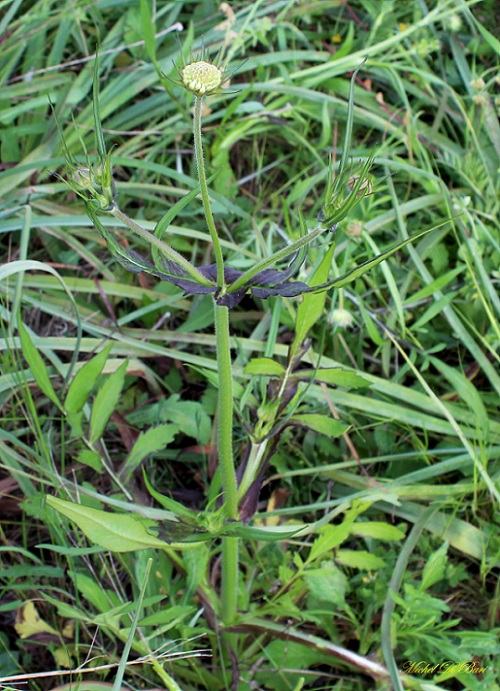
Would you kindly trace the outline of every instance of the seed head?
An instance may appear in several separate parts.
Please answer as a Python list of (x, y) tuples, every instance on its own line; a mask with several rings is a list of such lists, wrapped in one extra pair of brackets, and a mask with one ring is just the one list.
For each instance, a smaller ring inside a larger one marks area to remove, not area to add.
[(184, 86), (198, 97), (204, 96), (214, 92), (221, 84), (222, 80), (222, 71), (215, 65), (202, 60), (188, 64), (184, 67), (181, 72), (182, 81)]

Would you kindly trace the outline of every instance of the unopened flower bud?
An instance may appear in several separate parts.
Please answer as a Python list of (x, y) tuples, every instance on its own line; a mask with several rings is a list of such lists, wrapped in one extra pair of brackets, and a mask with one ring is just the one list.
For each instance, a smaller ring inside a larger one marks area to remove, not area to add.
[(486, 107), (488, 103), (488, 102), (487, 98), (482, 94), (477, 94), (472, 97), (473, 102), (478, 106), (482, 107)]
[(93, 183), (93, 178), (92, 171), (87, 168), (77, 168), (72, 175), (72, 179), (75, 184), (79, 187), (83, 189), (88, 189), (92, 187)]
[(454, 14), (449, 15), (445, 22), (444, 22), (449, 31), (456, 33), (461, 29), (462, 25), (462, 21), (460, 15), (456, 13), (452, 13)]
[(361, 235), (363, 231), (363, 224), (359, 221), (351, 221), (347, 226), (346, 230), (346, 234), (351, 237), (356, 237)]
[(347, 310), (338, 308), (333, 310), (330, 316), (330, 321), (334, 326), (344, 328), (348, 328), (352, 326), (354, 319), (351, 313)]
[(478, 78), (471, 80), (470, 85), (473, 89), (478, 90), (483, 90), (486, 86), (485, 82), (482, 77), (478, 77)]
[[(360, 182), (357, 192), (358, 196), (370, 195), (373, 191), (373, 184), (371, 178), (365, 178)], [(347, 185), (350, 191), (354, 190), (358, 184), (360, 180), (360, 175), (353, 175), (348, 181)]]

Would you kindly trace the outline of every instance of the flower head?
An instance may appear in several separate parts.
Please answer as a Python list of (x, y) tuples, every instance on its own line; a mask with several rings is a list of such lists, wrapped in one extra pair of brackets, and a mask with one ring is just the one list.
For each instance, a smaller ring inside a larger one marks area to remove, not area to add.
[(187, 64), (182, 70), (181, 75), (182, 83), (186, 88), (197, 96), (202, 97), (212, 93), (218, 89), (222, 82), (222, 78), (223, 70), (214, 64), (201, 60)]

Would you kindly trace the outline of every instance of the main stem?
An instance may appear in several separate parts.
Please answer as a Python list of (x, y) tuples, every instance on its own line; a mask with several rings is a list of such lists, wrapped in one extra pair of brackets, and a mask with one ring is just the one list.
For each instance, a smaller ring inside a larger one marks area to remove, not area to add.
[(236, 520), (238, 516), (238, 506), (236, 477), (233, 460), (232, 437), (233, 404), (232, 377), (229, 331), (229, 312), (227, 307), (215, 304), (215, 320), (218, 378), (219, 389), (218, 396), (218, 456), (224, 494), (224, 501), (226, 520)]
[[(226, 520), (238, 520), (238, 507), (237, 486), (232, 447), (233, 423), (233, 400), (229, 321), (228, 308), (214, 302), (215, 315), (216, 349), (219, 388), (218, 397), (218, 426), (217, 441), (219, 465), (224, 501), (224, 511)], [(202, 97), (196, 97), (194, 115), (194, 134), (195, 154), (198, 176), (205, 215), (213, 246), (217, 269), (217, 282), (221, 294), (225, 288), (223, 255), (210, 204), (204, 161), (201, 126), (201, 115)], [(237, 610), (238, 568), (238, 538), (226, 537), (222, 539), (222, 565), (221, 614), (223, 623), (227, 626), (235, 621)]]
[(224, 275), (224, 264), (222, 250), (215, 224), (210, 203), (204, 162), (204, 158), (202, 140), (201, 117), (202, 97), (196, 96), (195, 101), (193, 127), (195, 151), (195, 157), (204, 211), (213, 246), (217, 269), (217, 282), (220, 289), (223, 293), (225, 284)]
[[(219, 391), (218, 395), (218, 456), (224, 499), (225, 516), (227, 520), (238, 520), (238, 513), (237, 484), (233, 458), (232, 441), (233, 404), (232, 383), (232, 375), (229, 334), (229, 312), (227, 307), (215, 304), (215, 324)], [(222, 541), (222, 583), (221, 592), (222, 620), (225, 625), (229, 625), (235, 620), (237, 608), (238, 568), (238, 538), (226, 537)]]

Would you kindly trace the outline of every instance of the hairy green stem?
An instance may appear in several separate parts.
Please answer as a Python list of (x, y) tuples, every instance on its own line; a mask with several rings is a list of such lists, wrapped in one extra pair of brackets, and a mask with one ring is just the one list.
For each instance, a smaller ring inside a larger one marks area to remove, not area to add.
[(229, 332), (229, 311), (227, 307), (215, 304), (215, 323), (219, 390), (218, 395), (218, 456), (224, 494), (224, 500), (226, 519), (231, 520), (236, 520), (238, 515), (237, 490), (236, 478), (233, 460), (232, 439), (233, 403), (231, 358)]
[(195, 97), (195, 104), (193, 126), (195, 153), (195, 158), (203, 203), (204, 211), (214, 250), (215, 258), (217, 269), (217, 284), (224, 292), (224, 264), (222, 251), (220, 241), (217, 232), (210, 204), (204, 161), (202, 138), (201, 119), (202, 97)]
[[(218, 458), (224, 496), (225, 520), (238, 520), (238, 509), (237, 486), (232, 447), (233, 407), (232, 376), (229, 331), (229, 312), (227, 307), (215, 304), (215, 318), (218, 376), (219, 389), (218, 396)], [(238, 567), (238, 538), (224, 537), (222, 544), (222, 586), (221, 593), (222, 619), (225, 625), (230, 625), (236, 617), (237, 603)]]
[[(218, 456), (224, 499), (225, 520), (238, 520), (238, 508), (237, 485), (232, 446), (233, 424), (233, 398), (229, 324), (229, 312), (227, 307), (219, 305), (214, 302), (215, 318), (216, 346), (219, 391), (218, 396), (218, 431), (217, 438)], [(224, 263), (220, 241), (216, 229), (210, 204), (204, 161), (201, 124), (201, 114), (202, 98), (196, 96), (193, 127), (196, 165), (205, 215), (213, 246), (217, 269), (217, 283), (223, 293), (225, 289), (224, 276)], [(238, 559), (238, 538), (224, 537), (222, 543), (222, 568), (221, 611), (223, 623), (227, 626), (235, 621), (237, 609), (237, 592), (239, 564)]]

